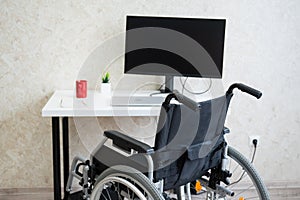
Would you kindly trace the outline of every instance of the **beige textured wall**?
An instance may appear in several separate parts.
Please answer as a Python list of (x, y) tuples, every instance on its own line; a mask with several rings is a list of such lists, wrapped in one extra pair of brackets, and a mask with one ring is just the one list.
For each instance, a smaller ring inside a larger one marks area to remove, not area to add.
[[(130, 14), (208, 17), (227, 17), (227, 27), (223, 83), (227, 88), (231, 82), (246, 82), (263, 90), (264, 96), (259, 102), (245, 95), (237, 94), (227, 122), (231, 129), (230, 141), (249, 156), (248, 135), (261, 135), (261, 144), (256, 161), (259, 170), (267, 182), (278, 181), (297, 181), (300, 177), (296, 167), (300, 164), (299, 138), (300, 118), (299, 92), (300, 78), (299, 58), (300, 42), (299, 36), (300, 4), (297, 0), (250, 1), (232, 0), (211, 1), (195, 0), (178, 1), (174, 0), (113, 0), (91, 1), (20, 1), (0, 0), (0, 95), (0, 188), (37, 187), (52, 187), (51, 146), (51, 129), (50, 118), (41, 118), (41, 110), (55, 89), (71, 89), (82, 65), (93, 50), (110, 37), (124, 31), (125, 15)], [(145, 137), (144, 132), (152, 132), (155, 125), (155, 120), (147, 118), (124, 119), (126, 123), (117, 123), (111, 118), (99, 118), (102, 129), (114, 128), (130, 130), (130, 122), (140, 128), (136, 133), (141, 137)], [(87, 124), (87, 134), (94, 136), (90, 140), (82, 142), (82, 138), (77, 136), (75, 127), (71, 120), (71, 147), (72, 155), (79, 153), (87, 156), (87, 146), (93, 147), (100, 133), (89, 133)], [(114, 87), (122, 77), (122, 59), (118, 59), (112, 65), (113, 83)], [(121, 85), (125, 88), (133, 88), (138, 84), (134, 81), (141, 82), (145, 79), (140, 77), (133, 81), (132, 77), (125, 77)], [(99, 71), (105, 71), (105, 66), (99, 66)], [(160, 80), (151, 76), (148, 81)]]

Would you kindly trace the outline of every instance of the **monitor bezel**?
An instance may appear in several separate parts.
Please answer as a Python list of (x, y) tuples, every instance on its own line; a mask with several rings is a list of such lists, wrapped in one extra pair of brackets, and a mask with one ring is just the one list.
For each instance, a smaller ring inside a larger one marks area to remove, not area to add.
[[(162, 76), (183, 76), (188, 77), (209, 78), (213, 78), (220, 79), (223, 77), (224, 59), (225, 47), (226, 23), (226, 19), (224, 18), (207, 18), (185, 17), (181, 17), (175, 16), (177, 17), (171, 16), (153, 16), (133, 15), (127, 15), (126, 18), (126, 33), (128, 30), (132, 30), (133, 29), (128, 29), (128, 24), (127, 22), (129, 18), (144, 18), (163, 19), (185, 20), (199, 20), (216, 21), (223, 22), (224, 27), (222, 41), (223, 45), (222, 52), (222, 61), (220, 67), (216, 66), (218, 70), (219, 74), (217, 75), (204, 76), (199, 73), (198, 74), (192, 73), (164, 73), (156, 72), (158, 73), (148, 72), (150, 71), (143, 72), (139, 72), (132, 70), (132, 68), (129, 69), (125, 66), (127, 66), (126, 62), (127, 62), (126, 52), (127, 38), (127, 33), (125, 36), (125, 45), (124, 66), (124, 73), (127, 74), (143, 75)], [(159, 63), (146, 63), (149, 64), (161, 64)]]

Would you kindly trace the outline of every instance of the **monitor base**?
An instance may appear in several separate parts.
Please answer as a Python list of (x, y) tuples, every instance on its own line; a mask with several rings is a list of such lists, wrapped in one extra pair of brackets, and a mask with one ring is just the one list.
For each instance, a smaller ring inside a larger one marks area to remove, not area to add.
[(159, 93), (172, 93), (172, 90), (171, 90), (167, 88), (163, 89), (158, 90), (161, 92)]

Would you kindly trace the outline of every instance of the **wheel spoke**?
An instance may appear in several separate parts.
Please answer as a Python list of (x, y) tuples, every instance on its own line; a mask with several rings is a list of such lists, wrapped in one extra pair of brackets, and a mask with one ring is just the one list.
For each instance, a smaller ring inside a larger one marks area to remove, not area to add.
[[(270, 200), (267, 190), (258, 174), (251, 163), (242, 155), (231, 147), (228, 147), (228, 154), (229, 158), (228, 163), (229, 170), (232, 174), (231, 180), (231, 184), (227, 185), (223, 184), (224, 183), (220, 184), (220, 190), (214, 190), (208, 187), (205, 183), (201, 193), (193, 198), (191, 198), (197, 200), (200, 199), (205, 199), (207, 200), (212, 199), (217, 200), (215, 199), (224, 200), (234, 200), (234, 199), (238, 200), (242, 198), (246, 200), (251, 199)], [(222, 187), (234, 192), (234, 196), (228, 196), (228, 195), (224, 197)]]
[[(159, 192), (155, 186), (145, 175), (138, 171), (134, 169), (127, 166), (115, 166), (106, 170), (98, 176), (93, 189), (90, 200), (99, 200), (101, 193), (104, 200), (117, 200), (115, 199), (123, 200), (164, 200), (163, 196)], [(104, 185), (109, 185), (108, 188), (103, 189)], [(106, 189), (106, 192), (103, 191)]]

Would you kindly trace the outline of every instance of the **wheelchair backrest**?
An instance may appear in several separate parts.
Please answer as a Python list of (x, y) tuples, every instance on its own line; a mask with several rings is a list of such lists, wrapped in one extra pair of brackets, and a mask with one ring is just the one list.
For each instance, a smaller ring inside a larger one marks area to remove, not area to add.
[[(182, 104), (174, 104), (167, 102), (163, 103), (159, 119), (154, 149), (155, 149), (154, 160), (156, 170), (154, 174), (156, 180), (165, 179), (165, 189), (169, 189), (182, 184), (195, 180), (195, 176), (201, 175), (208, 168), (215, 167), (219, 162), (221, 155), (220, 147), (224, 141), (223, 134), (223, 130), (226, 116), (228, 101), (231, 99), (227, 99), (225, 95), (221, 97), (199, 103), (199, 110), (195, 111)], [(217, 149), (218, 151), (218, 157), (210, 164), (208, 160), (215, 156)], [(198, 169), (194, 169), (196, 165)], [(192, 170), (196, 171), (191, 173)]]

